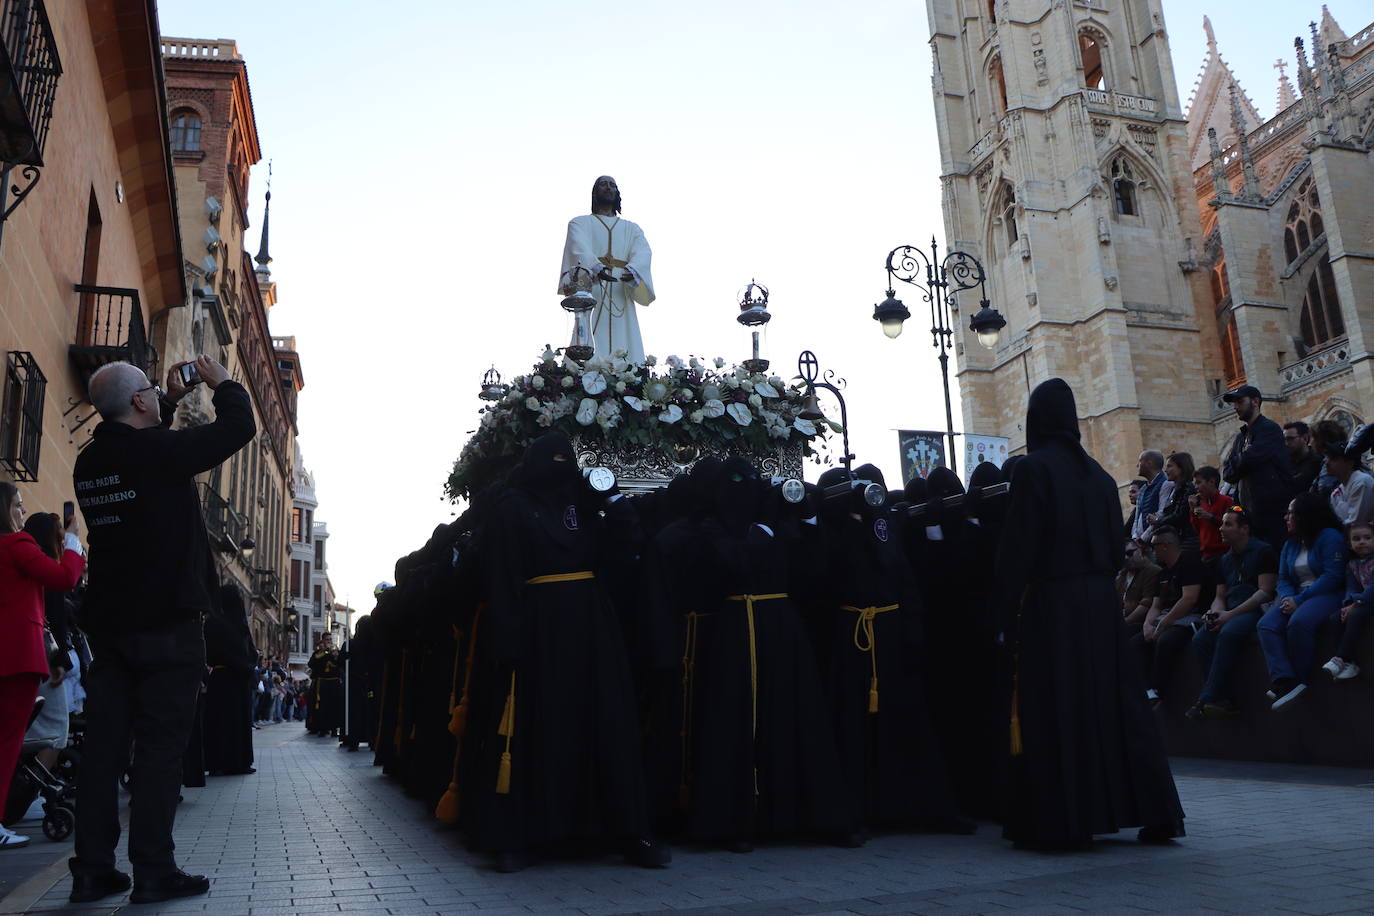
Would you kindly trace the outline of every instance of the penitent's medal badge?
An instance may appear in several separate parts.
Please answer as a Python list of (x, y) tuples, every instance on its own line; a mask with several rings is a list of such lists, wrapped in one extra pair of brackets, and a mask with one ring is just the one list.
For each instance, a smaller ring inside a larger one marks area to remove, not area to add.
[(616, 485), (615, 473), (608, 468), (598, 466), (583, 469), (583, 474), (591, 488), (600, 493), (608, 492)]
[(877, 518), (873, 524), (873, 533), (878, 540), (885, 543), (889, 540), (889, 530), (887, 518)]
[(563, 515), (563, 522), (566, 528), (570, 531), (577, 531), (579, 527), (576, 505), (569, 505), (566, 509)]

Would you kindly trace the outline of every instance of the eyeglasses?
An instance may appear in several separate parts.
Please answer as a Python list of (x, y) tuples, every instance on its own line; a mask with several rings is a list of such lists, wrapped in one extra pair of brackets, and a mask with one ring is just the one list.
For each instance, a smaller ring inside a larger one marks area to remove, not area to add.
[(151, 385), (137, 390), (136, 389), (135, 394), (140, 394), (145, 391), (154, 391), (160, 401), (165, 396), (165, 392), (159, 385)]

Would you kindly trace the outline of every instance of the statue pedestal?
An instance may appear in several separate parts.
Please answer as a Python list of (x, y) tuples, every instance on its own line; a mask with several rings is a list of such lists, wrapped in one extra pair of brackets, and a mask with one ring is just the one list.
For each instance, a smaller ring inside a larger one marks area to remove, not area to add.
[(697, 460), (708, 455), (724, 459), (738, 453), (749, 459), (764, 477), (778, 477), (802, 479), (803, 442), (792, 439), (771, 449), (767, 454), (761, 455), (751, 450), (731, 450), (722, 442), (679, 446), (609, 443), (603, 440), (574, 436), (573, 442), (579, 467), (606, 467), (615, 474), (619, 488), (626, 493), (644, 492), (665, 486), (675, 477), (688, 471)]

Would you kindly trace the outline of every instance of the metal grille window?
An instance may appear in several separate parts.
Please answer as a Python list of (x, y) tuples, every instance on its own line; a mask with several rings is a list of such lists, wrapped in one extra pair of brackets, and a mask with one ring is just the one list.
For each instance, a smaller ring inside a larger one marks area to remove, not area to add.
[(7, 357), (4, 386), (3, 413), (0, 417), (0, 461), (13, 477), (20, 481), (31, 482), (37, 480), (42, 433), (42, 426), (46, 379), (30, 352), (12, 350)]

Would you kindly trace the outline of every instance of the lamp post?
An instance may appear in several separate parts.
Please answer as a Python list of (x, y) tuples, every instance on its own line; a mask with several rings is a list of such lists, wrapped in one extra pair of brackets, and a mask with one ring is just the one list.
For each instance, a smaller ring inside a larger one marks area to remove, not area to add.
[(956, 450), (948, 371), (948, 352), (952, 344), (953, 330), (950, 326), (951, 298), (963, 290), (978, 289), (980, 310), (970, 318), (969, 326), (976, 334), (980, 345), (990, 350), (995, 349), (1001, 330), (1007, 324), (1002, 315), (990, 306), (985, 289), (986, 274), (981, 262), (965, 251), (948, 251), (943, 260), (938, 256), (938, 242), (932, 237), (929, 255), (915, 246), (901, 245), (889, 252), (885, 263), (889, 279), (886, 300), (874, 307), (874, 319), (879, 321), (886, 336), (893, 340), (901, 334), (904, 321), (910, 317), (910, 312), (896, 296), (894, 280), (900, 280), (917, 288), (930, 307), (932, 343), (939, 351), (947, 424), (949, 468), (957, 474)]

